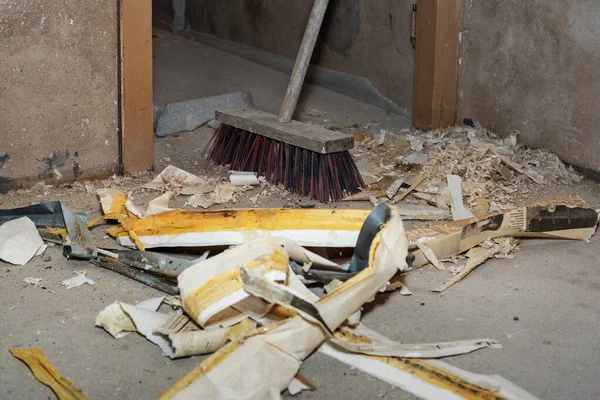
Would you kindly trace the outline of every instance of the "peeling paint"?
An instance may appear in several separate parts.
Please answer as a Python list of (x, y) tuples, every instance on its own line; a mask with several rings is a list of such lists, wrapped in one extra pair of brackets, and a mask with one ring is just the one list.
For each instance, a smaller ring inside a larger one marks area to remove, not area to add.
[(4, 155), (0, 156), (0, 168), (4, 168), (6, 163), (10, 161), (11, 160), (10, 156), (6, 153)]
[(41, 162), (43, 163), (42, 170), (39, 174), (39, 177), (42, 178), (57, 177), (62, 176), (57, 168), (62, 167), (66, 165), (67, 161), (70, 157), (69, 150), (62, 152), (52, 152), (49, 156), (42, 159)]
[(76, 181), (78, 181), (81, 173), (81, 169), (80, 165), (78, 161), (78, 152), (75, 152), (74, 154), (73, 161), (73, 165), (72, 169), (75, 182)]

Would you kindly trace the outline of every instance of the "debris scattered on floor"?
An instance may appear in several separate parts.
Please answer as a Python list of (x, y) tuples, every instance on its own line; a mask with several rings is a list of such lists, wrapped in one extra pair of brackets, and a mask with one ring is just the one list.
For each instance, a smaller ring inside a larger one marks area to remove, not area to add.
[(261, 184), (261, 182), (257, 176), (256, 173), (250, 172), (236, 171), (232, 171), (230, 177), (230, 184), (237, 186), (256, 186)]
[(92, 261), (95, 265), (118, 273), (156, 289), (172, 295), (180, 294), (176, 285), (172, 281), (174, 277), (164, 276), (161, 273), (155, 274), (156, 271), (151, 271), (144, 268), (139, 268), (139, 264), (130, 265), (129, 263), (122, 263), (119, 259), (114, 257), (101, 255)]
[(450, 194), (452, 215), (454, 220), (462, 220), (471, 218), (475, 215), (464, 206), (462, 190), (462, 180), (458, 175), (447, 174), (447, 183)]
[[(133, 321), (129, 315), (125, 313), (120, 302), (114, 302), (99, 313), (97, 317), (96, 316), (95, 326), (103, 328), (116, 339), (120, 339), (130, 333), (136, 331), (136, 327)], [(166, 299), (166, 295), (161, 297), (152, 298), (141, 302), (136, 305), (139, 308), (151, 311), (157, 311)]]
[(287, 387), (288, 393), (293, 396), (298, 394), (303, 391), (315, 391), (316, 387), (309, 382), (303, 375), (297, 374)]
[(214, 189), (215, 185), (206, 179), (199, 177), (172, 165), (169, 165), (158, 175), (150, 182), (142, 186), (144, 188), (165, 191), (169, 191), (183, 195), (198, 195), (211, 192)]
[(351, 367), (373, 376), (410, 393), (422, 399), (431, 400), (450, 398), (500, 398), (518, 400), (536, 400), (537, 398), (516, 385), (497, 375), (480, 375), (458, 368), (439, 360), (425, 360), (406, 358), (367, 356), (346, 352), (326, 343), (319, 349), (320, 353), (327, 355)]
[(65, 289), (70, 289), (78, 287), (87, 284), (92, 286), (96, 284), (96, 282), (86, 276), (87, 271), (83, 270), (73, 272), (75, 273), (75, 277), (59, 282), (67, 288)]
[(172, 192), (165, 192), (165, 193), (149, 202), (147, 210), (143, 213), (144, 217), (160, 214), (160, 213), (173, 210), (172, 208), (169, 208), (169, 202), (173, 194)]
[(411, 154), (406, 157), (405, 156), (405, 160), (408, 164), (415, 165), (422, 165), (426, 163), (430, 157), (426, 154), (418, 154), (414, 153), (416, 154)]
[(440, 262), (436, 256), (434, 251), (428, 247), (425, 243), (417, 242), (416, 244), (418, 248), (423, 254), (427, 260), (439, 270), (446, 270), (445, 266), (444, 266), (443, 262)]
[[(429, 132), (408, 131), (386, 136), (401, 137), (409, 145), (393, 144), (373, 147), (366, 151), (362, 142), (358, 142), (353, 154), (366, 184), (373, 185), (376, 181), (368, 181), (369, 176), (381, 177), (390, 175), (394, 179), (406, 178), (412, 169), (419, 168), (421, 174), (427, 178), (414, 189), (414, 198), (423, 195), (441, 196), (449, 174), (459, 176), (462, 181), (462, 190), (465, 207), (472, 210), (477, 199), (484, 198), (503, 209), (511, 208), (529, 194), (538, 192), (539, 185), (568, 184), (582, 180), (572, 168), (565, 166), (555, 154), (543, 149), (530, 149), (517, 141), (517, 135), (512, 135), (505, 139), (499, 137), (485, 129), (476, 129), (463, 126), (447, 128)], [(396, 197), (395, 202), (401, 201)]]
[[(21, 239), (9, 246), (0, 241), (0, 258), (25, 263), (45, 249), (44, 239), (63, 245), (65, 256), (84, 259), (170, 295), (151, 299), (135, 304), (116, 301), (98, 313), (96, 324), (116, 339), (135, 332), (156, 345), (170, 359), (206, 354), (212, 354), (163, 394), (161, 399), (198, 397), (243, 399), (270, 396), (275, 399), (286, 388), (291, 395), (316, 388), (298, 373), (301, 363), (316, 350), (425, 399), (474, 396), (533, 400), (532, 396), (500, 377), (473, 374), (433, 359), (502, 347), (495, 339), (482, 339), (409, 344), (392, 341), (361, 323), (364, 306), (382, 291), (404, 296), (413, 294), (403, 282), (414, 269), (430, 264), (446, 282), (426, 289), (435, 292), (462, 290), (458, 283), (490, 258), (511, 259), (523, 237), (587, 240), (595, 232), (599, 214), (574, 194), (521, 207), (510, 207), (517, 195), (548, 183), (577, 181), (578, 177), (549, 152), (528, 149), (513, 138), (503, 140), (482, 129), (454, 128), (416, 135), (411, 132), (368, 135), (355, 149), (361, 167), (371, 168), (363, 176), (372, 184), (345, 201), (372, 201), (376, 209), (320, 208), (279, 208), (218, 210), (214, 211), (171, 208), (169, 202), (206, 209), (214, 205), (236, 203), (245, 190), (255, 190), (247, 197), (255, 206), (267, 195), (288, 196), (280, 187), (270, 186), (257, 174), (220, 169), (221, 176), (207, 179), (170, 165), (150, 182), (136, 184), (137, 194), (148, 189), (164, 192), (144, 209), (137, 206), (128, 188), (103, 187), (97, 190), (104, 215), (89, 222), (84, 214), (74, 213), (58, 202), (46, 203), (15, 210), (0, 210), (0, 239), (13, 240), (13, 236), (1, 232), (23, 223), (24, 238), (36, 237), (23, 253)], [(139, 250), (125, 250), (96, 246), (88, 229), (103, 219), (111, 223), (107, 231), (120, 245)], [(80, 269), (75, 276), (60, 283), (68, 289), (95, 283)], [(405, 233), (402, 219), (428, 221)], [(45, 289), (40, 278), (28, 277), (22, 282)], [(169, 247), (169, 255), (145, 250)], [(193, 249), (194, 256), (175, 253)]]
[(363, 222), (370, 210), (338, 209), (249, 209), (210, 211), (200, 211), (178, 210), (162, 213), (152, 217), (140, 218), (129, 213), (124, 197), (117, 197), (114, 204), (106, 209), (110, 210), (106, 217), (119, 215), (120, 224), (109, 229), (108, 233), (117, 239), (118, 244), (129, 247), (137, 247), (141, 250), (156, 247), (196, 247), (222, 245), (238, 245), (256, 238), (267, 237), (279, 240), (289, 239), (301, 246), (330, 247), (354, 247)]
[[(576, 195), (566, 196), (502, 212), (493, 213), (482, 219), (473, 218), (420, 228), (407, 232), (407, 236), (410, 242), (426, 244), (428, 248), (432, 249), (438, 260), (459, 255), (488, 240), (505, 237), (525, 237), (556, 238), (578, 240), (588, 240), (595, 232), (598, 221), (598, 213)], [(427, 264), (429, 260), (422, 251), (417, 248), (412, 253), (410, 264), (413, 268)]]
[(59, 400), (83, 400), (87, 399), (80, 390), (62, 376), (50, 362), (45, 355), (41, 348), (20, 349), (12, 348), (8, 350), (14, 357), (24, 362), (31, 371), (37, 380), (50, 388), (55, 394)]
[(305, 114), (310, 115), (308, 116), (320, 117), (324, 116), (328, 113), (325, 111), (313, 108), (305, 108), (304, 110)]
[(25, 265), (35, 256), (39, 254), (40, 249), (45, 249), (43, 240), (38, 232), (34, 223), (27, 217), (23, 217), (3, 223), (0, 227), (0, 259), (15, 265)]
[(404, 182), (404, 178), (397, 178), (386, 190), (386, 194), (390, 200), (391, 199), (396, 195), (396, 194)]
[(403, 203), (390, 207), (406, 220), (430, 220), (430, 221), (451, 219), (451, 215), (445, 210), (440, 209), (436, 207), (425, 204), (406, 204)]
[(236, 202), (236, 195), (239, 191), (243, 191), (244, 189), (231, 183), (220, 183), (210, 193), (196, 194), (189, 198), (185, 205), (197, 208), (202, 208), (206, 209), (217, 204), (225, 204), (231, 202)]
[(41, 283), (43, 279), (41, 278), (27, 277), (23, 279), (23, 281), (24, 283), (29, 284), (36, 287), (44, 288)]

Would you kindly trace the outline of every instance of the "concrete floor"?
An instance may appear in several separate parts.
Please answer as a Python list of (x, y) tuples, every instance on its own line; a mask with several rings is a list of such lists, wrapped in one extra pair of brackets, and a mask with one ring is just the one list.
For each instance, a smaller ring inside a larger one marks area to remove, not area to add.
[[(524, 240), (514, 260), (491, 260), (481, 266), (463, 281), (441, 294), (429, 292), (450, 276), (431, 267), (409, 273), (406, 282), (415, 295), (403, 298), (397, 292), (378, 295), (376, 301), (365, 306), (364, 323), (392, 339), (404, 342), (444, 341), (487, 337), (500, 340), (504, 347), (500, 350), (489, 349), (445, 360), (454, 365), (477, 373), (498, 374), (543, 399), (583, 399), (600, 398), (599, 337), (597, 326), (600, 310), (599, 238), (594, 236), (589, 243), (545, 240)], [(20, 267), (0, 263), (2, 313), (0, 323), (0, 398), (36, 399), (52, 397), (51, 391), (35, 380), (27, 368), (8, 354), (9, 347), (41, 347), (57, 369), (91, 399), (117, 398), (154, 399), (200, 362), (201, 356), (174, 361), (162, 356), (158, 348), (135, 333), (117, 341), (93, 324), (97, 313), (115, 300), (134, 303), (161, 294), (153, 289), (85, 262), (64, 259), (57, 246), (47, 249), (50, 261), (37, 257), (26, 266)], [(257, 107), (275, 112), (287, 80), (281, 74), (186, 40), (166, 35), (155, 40), (156, 102), (180, 100), (241, 89), (252, 90)], [(298, 395), (298, 399), (414, 399), (402, 391), (323, 355), (314, 353), (303, 365), (301, 371), (319, 390)], [(344, 126), (377, 120), (391, 129), (404, 128), (408, 122), (375, 108), (317, 87), (310, 86), (303, 105), (327, 111), (327, 115), (314, 122)], [(157, 140), (157, 170), (171, 163), (195, 173), (219, 173), (201, 161), (194, 149), (202, 148), (210, 133), (206, 127), (197, 131)], [(43, 191), (24, 191), (0, 197), (0, 208), (9, 208), (59, 199), (75, 211), (84, 211), (92, 218), (100, 213), (97, 199), (81, 186)], [(544, 198), (576, 191), (593, 206), (600, 206), (600, 189), (597, 184), (585, 182), (575, 187), (556, 187), (539, 194)], [(58, 282), (72, 276), (72, 271), (86, 269), (96, 285), (67, 290)], [(133, 189), (137, 201), (142, 204), (155, 195), (137, 189), (139, 181), (127, 179), (122, 185)], [(114, 241), (103, 238), (104, 230), (101, 226), (92, 231), (99, 245), (115, 247)], [(31, 276), (41, 278), (50, 291), (23, 284), (22, 279)], [(270, 199), (269, 206), (283, 206), (289, 199)], [(204, 59), (214, 73), (207, 81)], [(250, 206), (245, 198), (234, 206)], [(300, 112), (299, 119), (312, 119)]]

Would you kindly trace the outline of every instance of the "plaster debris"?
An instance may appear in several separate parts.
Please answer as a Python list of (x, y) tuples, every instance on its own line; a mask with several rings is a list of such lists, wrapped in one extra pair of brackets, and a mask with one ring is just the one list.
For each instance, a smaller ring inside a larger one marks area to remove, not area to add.
[(165, 193), (149, 202), (147, 210), (143, 214), (144, 218), (145, 217), (156, 215), (165, 212), (173, 210), (172, 208), (169, 208), (169, 201), (173, 195), (173, 192), (165, 192)]
[(298, 394), (303, 391), (313, 391), (317, 388), (309, 382), (306, 378), (299, 374), (296, 375), (287, 388), (288, 392), (292, 397)]
[(210, 193), (196, 194), (189, 198), (185, 205), (197, 208), (202, 208), (206, 209), (214, 205), (225, 204), (231, 202), (236, 202), (236, 194), (240, 189), (232, 183), (223, 183), (216, 186)]
[(213, 119), (212, 119), (206, 123), (206, 126), (216, 130), (217, 129), (220, 127), (221, 123), (220, 121)]
[(87, 284), (92, 286), (96, 284), (96, 282), (86, 277), (87, 271), (83, 270), (78, 271), (73, 272), (76, 276), (72, 278), (59, 282), (67, 288), (65, 289), (70, 289), (78, 287)]
[(412, 295), (412, 293), (409, 289), (402, 281), (398, 280), (397, 280), (393, 282), (388, 282), (388, 283), (385, 289), (386, 292), (391, 292), (400, 289), (399, 293), (404, 296), (408, 296)]
[[(38, 256), (43, 254), (46, 250), (48, 246), (47, 244), (43, 244), (38, 250), (35, 254), (34, 256)], [(44, 261), (46, 261), (45, 257), (44, 256)]]
[(392, 207), (394, 211), (400, 215), (406, 220), (442, 220), (451, 218), (451, 215), (446, 211), (432, 206), (420, 204), (412, 204), (400, 203)]
[(404, 296), (408, 296), (412, 295), (412, 293), (407, 286), (402, 283), (401, 284), (400, 291), (399, 293)]
[(325, 111), (313, 108), (307, 108), (305, 109), (304, 110), (305, 114), (310, 115), (308, 116), (320, 117), (324, 116), (328, 113)]
[[(217, 328), (206, 331), (201, 329), (187, 315), (175, 314), (169, 314), (155, 311), (163, 301), (167, 304), (166, 298), (157, 298), (135, 305), (120, 302), (116, 302), (99, 315), (96, 325), (104, 327), (114, 337), (118, 339), (124, 336), (128, 332), (136, 331), (161, 348), (163, 355), (173, 359), (215, 352), (234, 337), (255, 328), (256, 324), (247, 319), (238, 324), (233, 328)], [(106, 324), (110, 318), (111, 323)]]
[(451, 207), (452, 215), (454, 220), (461, 220), (471, 218), (474, 216), (472, 212), (467, 209), (464, 205), (463, 201), (462, 186), (462, 180), (458, 175), (447, 174), (447, 180), (448, 188), (450, 192), (451, 203)]
[(42, 253), (45, 245), (33, 222), (26, 216), (3, 223), (0, 227), (0, 259), (15, 265), (26, 265), (34, 256)]
[(256, 186), (261, 184), (261, 183), (256, 174), (257, 173), (249, 172), (232, 171), (230, 177), (230, 183), (235, 186), (245, 186), (247, 185), (252, 186)]
[(147, 218), (121, 217), (127, 214), (123, 197), (115, 199), (113, 210), (123, 207), (120, 211), (113, 211), (104, 217), (122, 222), (108, 229), (109, 234), (117, 239), (118, 244), (129, 247), (137, 247), (141, 250), (154, 247), (193, 247), (223, 245), (238, 245), (254, 239), (267, 238), (282, 242), (288, 239), (300, 246), (329, 247), (351, 247), (355, 245), (363, 222), (370, 210), (316, 209), (248, 209), (205, 211), (177, 210)]
[(208, 180), (204, 178), (199, 177), (172, 165), (169, 165), (155, 178), (150, 182), (142, 186), (144, 188), (165, 191), (171, 191), (178, 194), (189, 196), (211, 192), (214, 188), (215, 185)]
[(37, 287), (44, 288), (41, 283), (43, 279), (41, 278), (27, 277), (23, 279), (23, 282), (34, 286)]
[[(390, 220), (387, 227), (380, 232), (376, 240), (378, 250), (372, 254), (369, 268), (364, 271), (364, 278), (353, 282), (349, 281), (319, 301), (319, 308), (316, 314), (314, 305), (310, 306), (314, 295), (309, 290), (300, 294), (299, 289), (269, 292), (277, 296), (279, 302), (286, 304), (289, 300), (298, 312), (298, 306), (306, 311), (237, 341), (229, 343), (191, 372), (163, 394), (164, 398), (180, 398), (200, 394), (212, 398), (221, 398), (223, 393), (243, 393), (244, 398), (253, 398), (273, 389), (280, 392), (286, 389), (297, 373), (302, 361), (324, 342), (328, 334), (321, 328), (328, 327), (334, 330), (366, 302), (370, 300), (398, 269), (404, 269), (407, 246), (401, 221), (398, 217)], [(252, 285), (259, 291), (265, 280), (259, 280), (258, 286)], [(315, 326), (314, 321), (320, 316), (320, 324)], [(275, 289), (274, 283), (268, 289)], [(243, 398), (236, 394), (235, 399)], [(296, 299), (304, 299), (301, 303)], [(286, 297), (292, 292), (292, 297)], [(252, 371), (252, 375), (245, 372)], [(246, 276), (244, 282), (246, 288)]]
[(429, 158), (428, 154), (421, 154), (416, 153), (408, 155), (404, 160), (409, 164), (420, 165), (421, 165), (427, 162)]

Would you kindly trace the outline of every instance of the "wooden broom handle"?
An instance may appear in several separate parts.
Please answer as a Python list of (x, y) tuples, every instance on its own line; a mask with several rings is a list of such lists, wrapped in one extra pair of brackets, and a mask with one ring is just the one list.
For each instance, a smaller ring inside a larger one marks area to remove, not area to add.
[(313, 6), (300, 48), (296, 60), (286, 92), (279, 115), (279, 121), (285, 123), (289, 123), (292, 119), (310, 61), (316, 42), (320, 28), (322, 24), (329, 0), (314, 0)]

